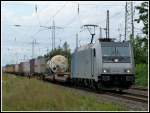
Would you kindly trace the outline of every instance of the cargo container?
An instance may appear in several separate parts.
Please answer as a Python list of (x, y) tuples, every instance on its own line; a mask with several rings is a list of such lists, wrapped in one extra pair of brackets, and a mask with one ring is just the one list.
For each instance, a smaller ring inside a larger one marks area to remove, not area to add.
[(15, 64), (14, 67), (14, 73), (17, 74), (19, 73), (19, 64)]
[(9, 73), (14, 73), (14, 65), (12, 64), (10, 65), (8, 65), (6, 69), (6, 72)]
[(46, 70), (46, 59), (42, 57), (43, 58), (39, 58), (35, 59), (34, 64), (34, 70), (35, 74), (44, 74)]
[(19, 74), (22, 75), (23, 75), (23, 63), (22, 61), (19, 65)]
[(30, 62), (23, 62), (22, 66), (23, 68), (22, 67), (24, 75), (30, 75)]
[(35, 59), (31, 59), (30, 62), (30, 75), (34, 75), (35, 72), (34, 67)]

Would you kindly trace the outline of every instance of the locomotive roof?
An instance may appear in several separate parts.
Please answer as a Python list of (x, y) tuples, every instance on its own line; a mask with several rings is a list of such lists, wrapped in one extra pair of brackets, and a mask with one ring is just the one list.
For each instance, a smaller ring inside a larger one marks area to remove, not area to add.
[(129, 42), (100, 42), (102, 46), (129, 46)]
[[(129, 41), (120, 42), (108, 41), (109, 42), (105, 41), (103, 42), (99, 41), (99, 43), (103, 46), (129, 46)], [(81, 51), (92, 47), (94, 44), (85, 44), (87, 45), (83, 45), (75, 50), (80, 51)]]

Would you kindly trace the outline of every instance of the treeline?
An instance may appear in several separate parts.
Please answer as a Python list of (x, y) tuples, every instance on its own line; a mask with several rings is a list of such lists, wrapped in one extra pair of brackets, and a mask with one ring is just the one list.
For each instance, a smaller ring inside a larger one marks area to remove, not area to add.
[(134, 55), (135, 63), (138, 64), (147, 64), (148, 62), (148, 2), (142, 2), (140, 6), (136, 6), (136, 10), (138, 11), (139, 15), (140, 16), (136, 19), (134, 21), (138, 23), (142, 22), (144, 26), (142, 30), (143, 36), (137, 36), (134, 38), (133, 39), (131, 35), (130, 40), (133, 46), (134, 51)]
[(144, 26), (142, 30), (142, 35), (140, 36), (136, 36), (134, 39), (131, 35), (130, 40), (133, 46), (134, 52), (134, 57), (136, 66), (135, 71), (135, 85), (139, 86), (146, 87), (147, 89), (148, 85), (148, 39), (149, 41), (148, 36), (148, 7), (149, 9), (148, 4), (148, 2), (142, 2), (140, 6), (136, 6), (136, 10), (138, 11), (139, 15), (139, 16), (136, 20), (135, 18), (135, 22), (139, 23), (142, 22)]
[(65, 56), (68, 60), (69, 66), (69, 70), (70, 72), (71, 62), (71, 50), (68, 43), (65, 41), (62, 47), (60, 46), (57, 48), (56, 48), (53, 50), (49, 52), (45, 55), (44, 56), (47, 60), (51, 59), (53, 56), (57, 55), (61, 55)]

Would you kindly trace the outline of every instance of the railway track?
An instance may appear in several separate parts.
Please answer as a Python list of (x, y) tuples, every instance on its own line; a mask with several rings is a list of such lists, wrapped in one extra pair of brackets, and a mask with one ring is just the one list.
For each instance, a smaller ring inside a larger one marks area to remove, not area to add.
[(109, 91), (104, 91), (106, 90), (102, 91), (104, 90), (99, 91), (88, 88), (79, 87), (67, 86), (65, 86), (72, 89), (76, 89), (80, 91), (85, 91), (83, 92), (85, 93), (81, 92), (81, 94), (85, 95), (89, 93), (91, 93), (93, 96), (93, 92), (94, 94), (97, 98), (98, 100), (99, 98), (103, 100), (103, 101), (107, 101), (119, 103), (128, 106), (131, 110), (132, 108), (132, 110), (136, 108), (137, 109), (147, 109), (148, 101), (148, 96), (141, 94), (136, 94), (125, 92), (126, 91), (122, 92), (112, 91), (113, 90)]
[(148, 98), (148, 96), (146, 95), (140, 94), (130, 93), (124, 92), (129, 95), (138, 97), (143, 98)]
[(107, 95), (113, 96), (125, 99), (135, 101), (144, 103), (148, 103), (148, 96), (144, 95), (136, 94), (132, 93), (122, 92), (121, 94), (112, 92), (106, 92)]
[[(102, 91), (98, 92), (100, 91), (93, 91), (96, 93), (100, 94), (104, 94), (116, 97), (119, 98), (117, 97), (124, 99), (135, 101), (144, 103), (148, 103), (148, 96), (147, 95), (134, 93), (128, 92), (121, 92), (109, 90), (106, 91), (106, 90)], [(92, 93), (91, 89), (86, 89), (86, 91), (91, 91)]]
[(91, 92), (98, 94), (105, 94), (110, 96), (114, 96), (115, 97), (129, 100), (143, 103), (148, 103), (148, 96), (143, 94), (141, 94), (137, 92), (136, 93), (131, 91), (129, 92), (124, 91), (122, 92), (115, 91), (109, 90), (105, 90), (99, 91), (88, 88), (78, 87), (70, 86), (68, 87), (73, 88), (86, 91)]
[(142, 91), (148, 91), (148, 89), (146, 88), (135, 87), (131, 87), (131, 89)]

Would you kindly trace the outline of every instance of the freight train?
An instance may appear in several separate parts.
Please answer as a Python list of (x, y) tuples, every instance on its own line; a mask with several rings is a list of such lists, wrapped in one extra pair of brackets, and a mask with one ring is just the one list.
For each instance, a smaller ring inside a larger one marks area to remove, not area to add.
[(6, 66), (3, 68), (4, 72), (13, 73), (26, 76), (34, 76), (39, 75), (43, 79), (47, 79), (53, 81), (57, 81), (65, 83), (69, 83), (70, 85), (74, 85), (87, 87), (99, 89), (105, 88), (112, 89), (117, 89), (121, 90), (129, 88), (134, 84), (135, 79), (134, 58), (133, 51), (131, 43), (127, 41), (121, 42), (115, 42), (111, 40), (108, 40), (98, 39), (95, 43), (91, 44), (87, 44), (87, 45), (76, 48), (74, 52), (72, 53), (71, 62), (71, 72), (68, 72), (68, 59), (63, 56), (59, 55), (55, 56), (47, 61), (44, 57), (30, 60), (25, 62), (21, 62), (20, 64), (15, 64)]

